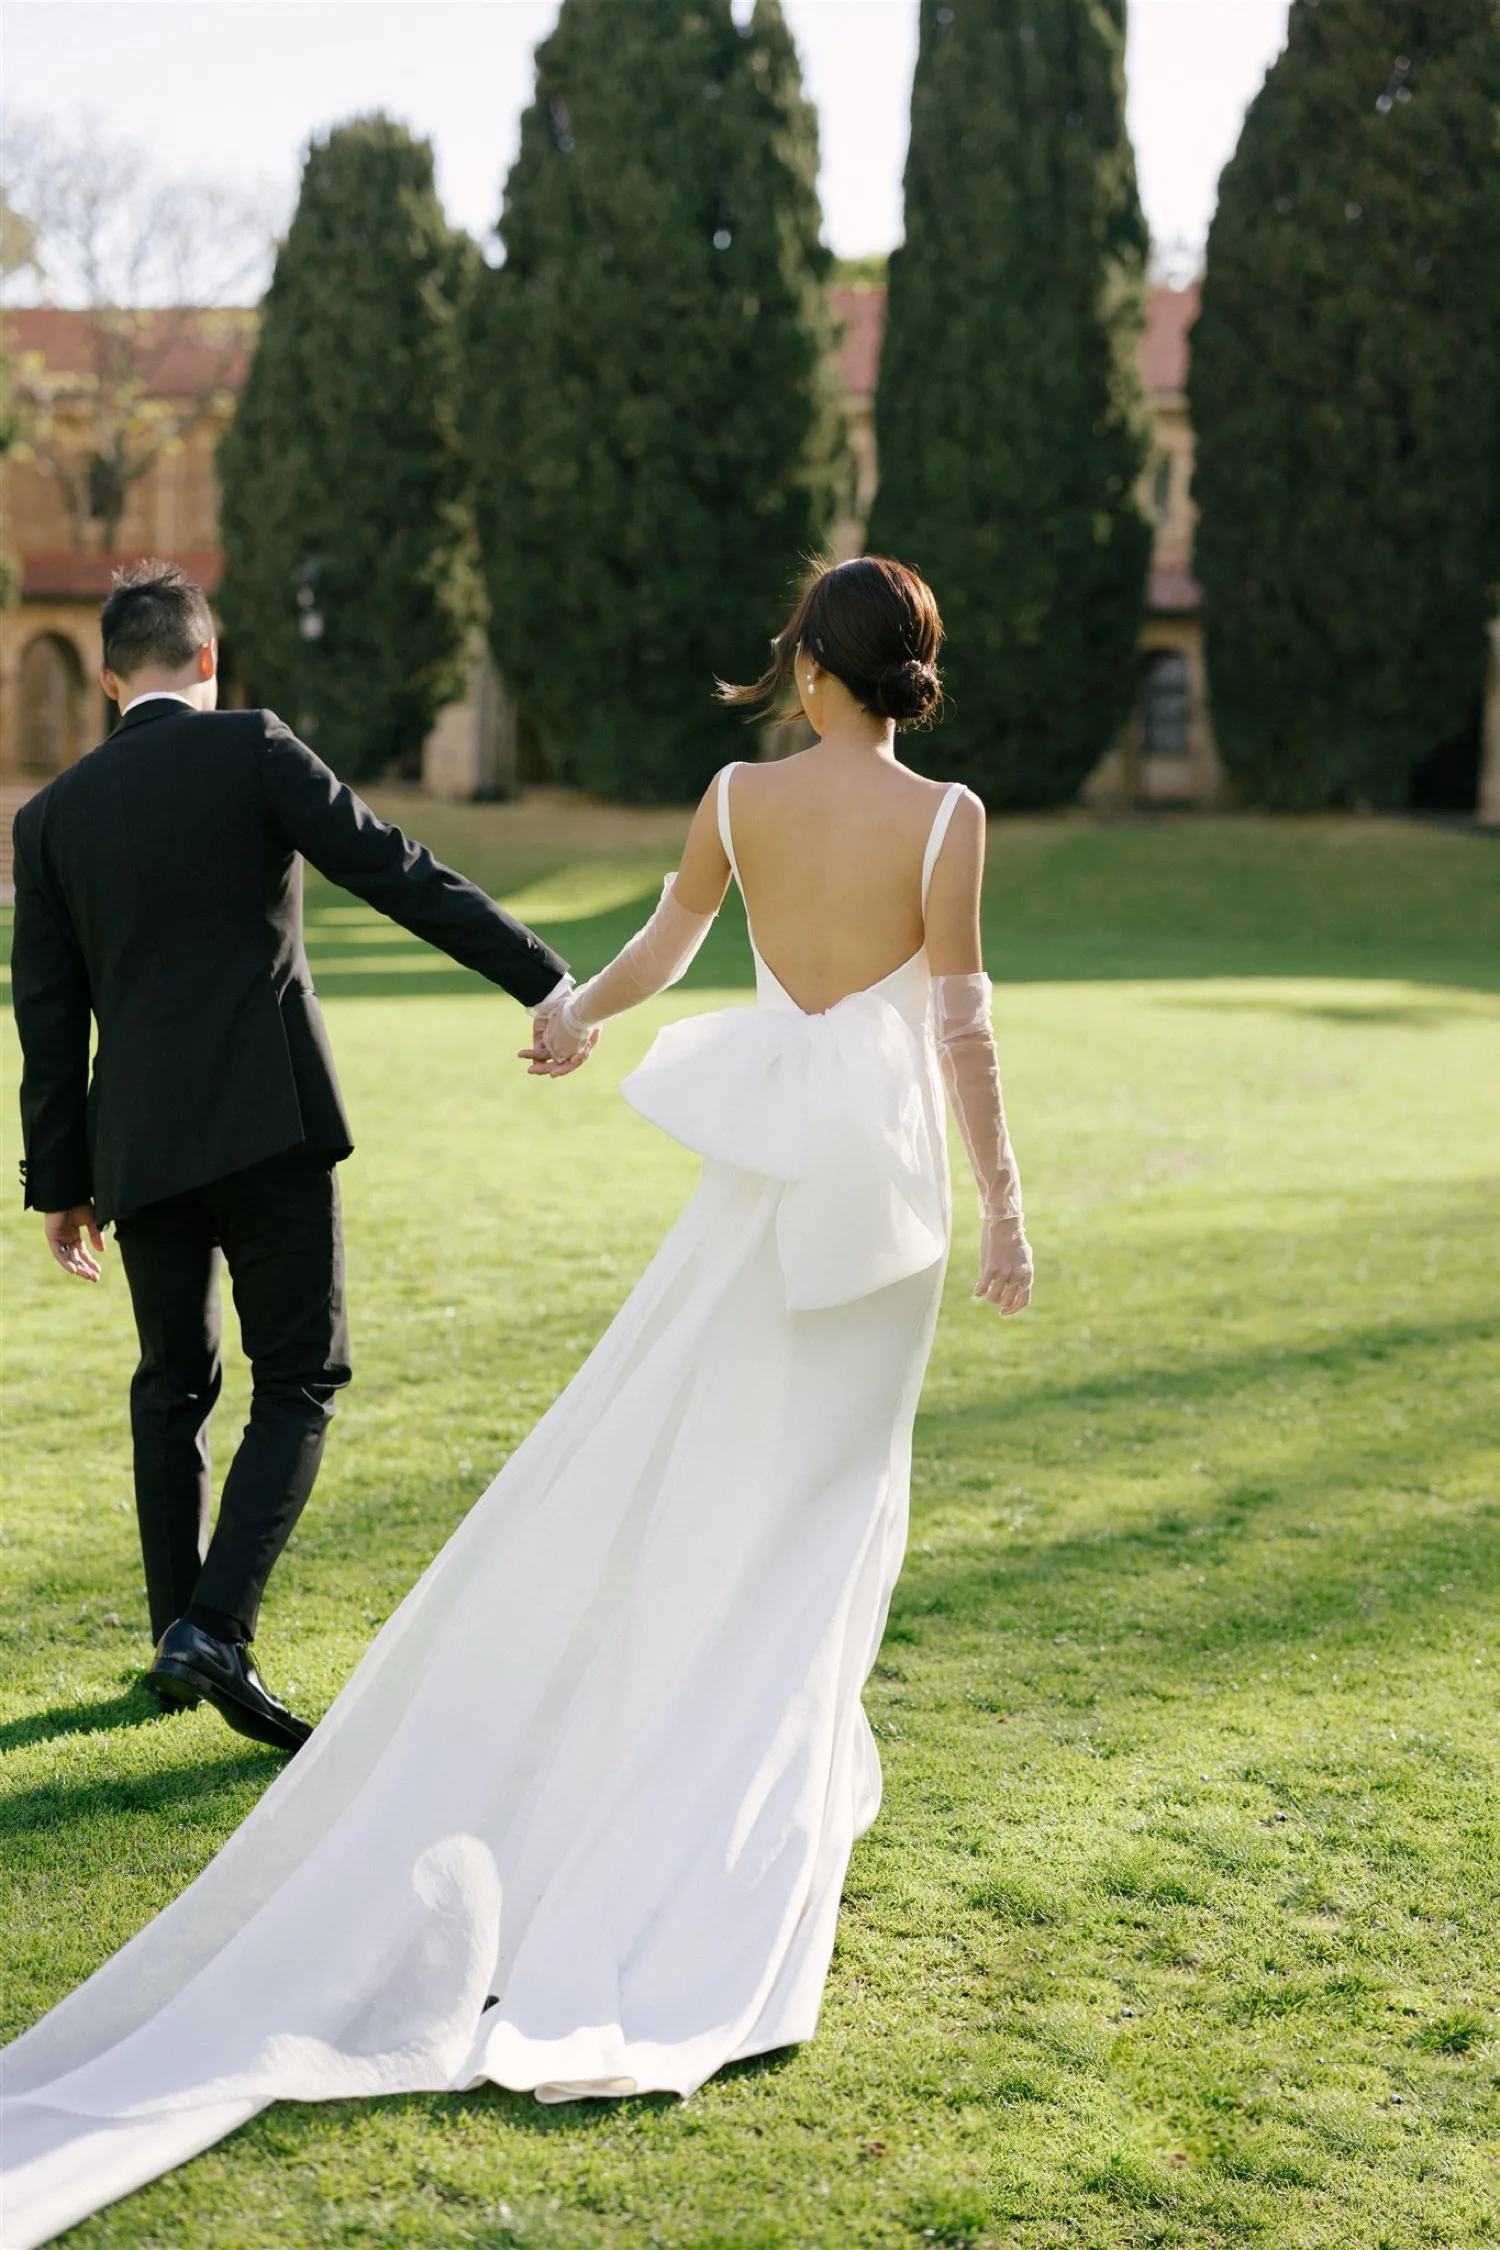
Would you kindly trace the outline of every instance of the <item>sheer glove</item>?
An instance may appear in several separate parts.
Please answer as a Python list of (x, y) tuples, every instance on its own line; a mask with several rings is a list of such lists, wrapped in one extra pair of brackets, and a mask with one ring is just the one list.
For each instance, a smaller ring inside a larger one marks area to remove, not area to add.
[(673, 891), (674, 876), (666, 877), (660, 901), (649, 920), (606, 967), (586, 983), (537, 1011), (537, 1027), (548, 1057), (555, 1063), (567, 1062), (592, 1043), (599, 1023), (636, 1005), (680, 980), (700, 948), (715, 917), (711, 914), (695, 914), (678, 904)]
[(1034, 1260), (1025, 1234), (1019, 1174), (1006, 1125), (998, 1063), (991, 1022), (991, 981), (983, 972), (939, 977), (933, 979), (934, 1027), (944, 1079), (979, 1191), (982, 1216), (979, 1278), (973, 1295), (995, 1304), (1003, 1315), (1020, 1311), (1030, 1299)]
[(562, 1077), (572, 1074), (586, 1062), (598, 1040), (598, 1030), (591, 1031), (587, 1040), (567, 1061), (559, 1062), (549, 1058), (543, 1035), (543, 1026), (548, 1015), (560, 1008), (563, 999), (574, 990), (574, 980), (568, 974), (547, 1000), (534, 1008), (531, 1043), (528, 1048), (519, 1051), (520, 1057), (532, 1066), (527, 1074)]

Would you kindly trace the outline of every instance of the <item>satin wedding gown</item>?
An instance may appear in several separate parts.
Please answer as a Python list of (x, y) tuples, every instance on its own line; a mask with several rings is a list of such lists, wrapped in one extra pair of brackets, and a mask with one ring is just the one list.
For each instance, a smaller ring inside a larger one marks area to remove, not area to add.
[[(26, 2250), (215, 2142), (269, 2103), (501, 2084), (549, 2100), (696, 2088), (727, 2061), (807, 2039), (815, 2029), (849, 1849), (878, 1809), (881, 1773), (859, 1694), (876, 1654), (905, 1541), (911, 1430), (942, 1288), (950, 1220), (943, 1101), (929, 1017), (929, 972), (923, 954), (818, 1016), (803, 1013), (756, 954), (756, 1001), (668, 1026), (622, 1089), (634, 1108), (705, 1158), (701, 1183), (598, 1347), (389, 1620), (307, 1744), (193, 1885), (3, 2055), (4, 2245)], [(922, 901), (958, 795), (942, 800), (924, 855)], [(737, 880), (725, 779), (719, 826)]]

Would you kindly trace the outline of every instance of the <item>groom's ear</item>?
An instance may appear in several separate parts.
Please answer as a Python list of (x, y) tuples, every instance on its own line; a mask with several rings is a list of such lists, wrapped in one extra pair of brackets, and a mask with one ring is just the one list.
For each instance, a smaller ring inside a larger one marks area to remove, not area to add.
[(200, 645), (197, 654), (197, 671), (199, 682), (206, 683), (216, 677), (217, 667), (217, 640), (210, 640)]

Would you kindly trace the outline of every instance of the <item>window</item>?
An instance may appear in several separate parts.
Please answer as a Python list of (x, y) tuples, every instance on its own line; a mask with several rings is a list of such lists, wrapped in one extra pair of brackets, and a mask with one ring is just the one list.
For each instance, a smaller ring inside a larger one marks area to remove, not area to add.
[(1142, 756), (1147, 758), (1187, 756), (1189, 748), (1190, 678), (1187, 658), (1177, 651), (1156, 651), (1146, 657), (1140, 684), (1138, 707)]
[(1173, 471), (1172, 456), (1164, 452), (1157, 457), (1152, 474), (1151, 487), (1151, 509), (1158, 523), (1165, 523), (1171, 511)]

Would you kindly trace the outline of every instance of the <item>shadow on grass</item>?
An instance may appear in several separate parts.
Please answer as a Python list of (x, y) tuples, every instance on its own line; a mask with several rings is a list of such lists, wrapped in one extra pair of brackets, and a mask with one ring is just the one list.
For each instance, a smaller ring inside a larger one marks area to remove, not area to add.
[[(457, 2117), (488, 2112), (534, 2134), (572, 2136), (581, 2131), (593, 2132), (620, 2115), (676, 2111), (682, 2106), (679, 2095), (665, 2090), (626, 2097), (604, 2096), (557, 2104), (538, 2102), (533, 2095), (488, 2083), (459, 2092), (397, 2095), (381, 2098), (378, 2106), (388, 2115), (417, 2119), (438, 2126)], [(266, 2134), (295, 2121), (317, 2126), (325, 2121), (336, 2127), (341, 2110), (351, 2119), (370, 2113), (370, 2099), (311, 2104), (281, 2103), (241, 2130), (252, 2134), (258, 2125)], [(795, 2044), (727, 2063), (715, 2075), (716, 2086), (774, 2077), (790, 2067), (802, 2052)]]
[(201, 1805), (223, 1790), (253, 1780), (270, 1781), (285, 1762), (277, 1753), (248, 1748), (242, 1753), (128, 1777), (94, 1777), (75, 1783), (56, 1782), (16, 1792), (0, 1805), (0, 1834), (20, 1838), (116, 1815), (152, 1813)]
[[(310, 905), (306, 923), (307, 946), (316, 989), (321, 998), (408, 999), (491, 992), (497, 989), (476, 973), (463, 969), (415, 937), (389, 938), (391, 926), (381, 928), (379, 945), (361, 943), (360, 930), (341, 921), (321, 921), (318, 908)], [(653, 908), (657, 894), (654, 888), (621, 906), (591, 917), (553, 925), (539, 918), (533, 925), (538, 934), (557, 949), (580, 982), (606, 964), (638, 930)], [(683, 982), (685, 988), (736, 990), (753, 988), (754, 972), (738, 896), (731, 895)]]
[(987, 1424), (1032, 1423), (1039, 1408), (1060, 1407), (1077, 1414), (1116, 1405), (1147, 1406), (1158, 1400), (1175, 1404), (1194, 1399), (1221, 1401), (1257, 1384), (1295, 1379), (1299, 1371), (1337, 1374), (1422, 1351), (1441, 1351), (1458, 1343), (1491, 1341), (1500, 1329), (1500, 1314), (1465, 1314), (1440, 1321), (1394, 1321), (1349, 1331), (1341, 1338), (1296, 1344), (1286, 1341), (1213, 1352), (1184, 1348), (1181, 1358), (1134, 1364), (1116, 1374), (1093, 1372), (1079, 1378), (1032, 1382), (979, 1404), (963, 1404), (923, 1412), (923, 1420), (942, 1421), (949, 1429), (966, 1418)]
[(1439, 1029), (1476, 1020), (1476, 1008), (1415, 997), (1408, 1001), (1387, 999), (1367, 1004), (1306, 1000), (1293, 993), (1270, 995), (1215, 994), (1211, 988), (1200, 994), (1170, 996), (1158, 1004), (1174, 1009), (1215, 1014), (1241, 1013), (1270, 1015), (1358, 1028), (1386, 1026), (1420, 1029)]
[[(962, 1533), (934, 1556), (917, 1549), (892, 1602), (892, 1638), (913, 1637), (926, 1617), (972, 1625), (1004, 1611), (1020, 1631), (1150, 1629), (1153, 1645), (1144, 1658), (1159, 1675), (1192, 1670), (1213, 1649), (1248, 1662), (1253, 1654), (1335, 1633), (1349, 1642), (1399, 1626), (1408, 1634), (1461, 1622), (1466, 1602), (1449, 1577), (1461, 1559), (1475, 1603), (1500, 1577), (1500, 1503), (1479, 1503), (1462, 1518), (1344, 1519), (1345, 1505), (1376, 1486), (1440, 1487), (1450, 1463), (1481, 1457), (1492, 1434), (1489, 1401), (1478, 1391), (1443, 1394), (1442, 1414), (1407, 1432), (1371, 1434), (1364, 1419), (1335, 1420), (1344, 1377), (1389, 1362), (1400, 1364), (1404, 1384), (1420, 1386), (1423, 1365), (1439, 1373), (1454, 1348), (1491, 1339), (1496, 1321), (1478, 1316), (1367, 1327), (1338, 1341), (1255, 1347), (1199, 1361), (1138, 1366), (1114, 1375), (1020, 1385), (1007, 1397), (923, 1411), (918, 1449), (946, 1459), (1016, 1461), (1018, 1436), (1039, 1473), (1074, 1461), (1073, 1437), (1084, 1422), (1099, 1430), (1097, 1453), (1127, 1482), (1158, 1446), (1176, 1443), (1183, 1408), (1214, 1409), (1222, 1427), (1250, 1428), (1271, 1380), (1296, 1419), (1280, 1424), (1277, 1463), (1263, 1468), (1241, 1438), (1245, 1468), (1202, 1485), (1200, 1500), (1152, 1508), (1148, 1490), (1134, 1519), (1074, 1536)], [(1183, 1584), (1177, 1572), (1187, 1556), (1214, 1572), (1215, 1584)], [(1173, 1666), (1159, 1636), (1179, 1619), (1182, 1666)]]
[(367, 2114), (377, 2104), (387, 2116), (412, 2118), (438, 2126), (457, 2118), (478, 2113), (498, 2114), (506, 2123), (539, 2134), (567, 2134), (597, 2130), (607, 2119), (625, 2110), (669, 2110), (680, 2106), (679, 2097), (667, 2091), (631, 2097), (601, 2097), (556, 2104), (538, 2102), (532, 2094), (485, 2083), (460, 2092), (396, 2095), (339, 2103), (277, 2104), (281, 2116), (299, 2116), (311, 2123), (344, 2110), (351, 2119)]
[(58, 1737), (79, 1736), (148, 1724), (166, 1723), (171, 1716), (149, 1690), (138, 1684), (120, 1695), (107, 1700), (59, 1705), (18, 1718), (0, 1726), (0, 1753)]
[[(921, 1636), (925, 1621), (992, 1624), (1003, 1610), (1009, 1632), (1117, 1636), (1133, 1627), (1148, 1636), (1141, 1663), (1164, 1684), (1189, 1692), (1200, 1680), (1202, 1660), (1217, 1652), (1249, 1664), (1255, 1657), (1313, 1640), (1330, 1655), (1397, 1628), (1410, 1645), (1432, 1624), (1450, 1630), (1464, 1618), (1452, 1592), (1439, 1594), (1436, 1584), (1459, 1556), (1478, 1581), (1500, 1572), (1500, 1510), (1478, 1511), (1461, 1524), (1401, 1522), (1386, 1533), (1332, 1526), (1307, 1545), (1304, 1567), (1292, 1567), (1281, 1544), (1259, 1562), (1253, 1549), (1274, 1539), (1233, 1509), (1234, 1488), (1208, 1497), (1196, 1518), (1024, 1545), (1008, 1540), (988, 1551), (974, 1543), (931, 1561), (901, 1582), (891, 1608), (891, 1644)], [(1176, 1574), (1189, 1538), (1192, 1564), (1222, 1574), (1222, 1586), (1183, 1585)], [(1069, 1665), (1078, 1652), (1065, 1647), (1058, 1661)]]
[(721, 2084), (742, 2079), (754, 2080), (776, 2075), (796, 2062), (802, 2051), (800, 2045), (793, 2044), (774, 2049), (766, 2053), (736, 2059), (723, 2066), (716, 2074), (716, 2082)]

